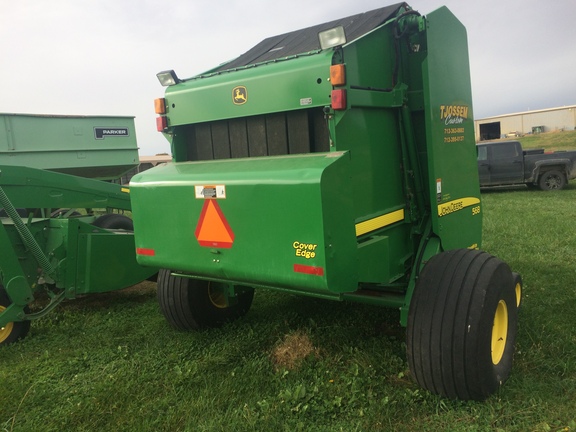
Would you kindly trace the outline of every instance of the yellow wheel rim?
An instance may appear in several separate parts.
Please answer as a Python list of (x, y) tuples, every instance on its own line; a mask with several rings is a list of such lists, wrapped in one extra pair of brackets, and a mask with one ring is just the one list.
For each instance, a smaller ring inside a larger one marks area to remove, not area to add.
[(521, 284), (518, 282), (515, 287), (516, 301), (516, 306), (519, 307), (521, 302), (522, 288)]
[(491, 342), (491, 355), (493, 364), (496, 365), (501, 361), (505, 350), (508, 330), (508, 311), (506, 303), (504, 300), (500, 300), (497, 306), (494, 319)]
[(215, 307), (223, 309), (228, 307), (227, 299), (225, 295), (223, 286), (219, 283), (209, 282), (208, 287), (208, 295), (211, 302)]
[[(4, 327), (0, 327), (0, 343), (4, 342), (9, 336), (12, 332), (13, 328), (13, 323), (11, 322)], [(4, 306), (0, 306), (0, 313), (1, 313), (6, 309)]]

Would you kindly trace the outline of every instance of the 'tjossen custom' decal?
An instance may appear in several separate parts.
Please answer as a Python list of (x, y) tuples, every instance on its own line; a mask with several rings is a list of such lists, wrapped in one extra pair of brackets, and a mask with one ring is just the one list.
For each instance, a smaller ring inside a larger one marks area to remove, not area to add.
[(440, 105), (440, 119), (444, 124), (444, 143), (450, 143), (463, 142), (465, 138), (465, 127), (464, 123), (469, 117), (469, 107), (465, 105)]

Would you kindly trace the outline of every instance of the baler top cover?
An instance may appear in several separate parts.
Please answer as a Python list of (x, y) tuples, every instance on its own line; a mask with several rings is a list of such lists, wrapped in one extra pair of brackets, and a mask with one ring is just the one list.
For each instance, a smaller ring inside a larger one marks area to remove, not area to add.
[(348, 41), (352, 41), (368, 33), (398, 15), (401, 8), (407, 8), (407, 3), (399, 3), (370, 11), (283, 34), (267, 38), (237, 58), (214, 69), (210, 72), (220, 72), (275, 60), (321, 50), (318, 38), (320, 32), (340, 26), (344, 27)]

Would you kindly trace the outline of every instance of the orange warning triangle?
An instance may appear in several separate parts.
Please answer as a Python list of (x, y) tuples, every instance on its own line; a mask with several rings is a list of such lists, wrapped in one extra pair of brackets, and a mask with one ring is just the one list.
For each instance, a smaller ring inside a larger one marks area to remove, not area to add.
[(195, 233), (196, 238), (201, 246), (221, 248), (231, 248), (234, 240), (234, 234), (231, 228), (223, 214), (221, 209), (216, 200), (206, 199), (204, 203)]

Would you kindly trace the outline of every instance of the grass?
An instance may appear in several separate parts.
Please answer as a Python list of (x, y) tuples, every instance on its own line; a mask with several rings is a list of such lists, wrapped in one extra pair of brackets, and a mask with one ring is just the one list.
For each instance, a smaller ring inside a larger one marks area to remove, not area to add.
[(153, 283), (147, 282), (120, 292), (90, 296), (65, 303), (46, 317), (33, 323), (28, 339), (0, 349), (0, 431), (391, 431), (576, 431), (576, 315), (573, 310), (576, 298), (576, 231), (573, 226), (576, 213), (576, 184), (571, 183), (567, 189), (556, 193), (527, 190), (483, 192), (484, 249), (502, 258), (523, 275), (525, 286), (514, 368), (511, 378), (499, 392), (484, 402), (449, 401), (424, 392), (411, 380), (405, 356), (404, 330), (398, 326), (398, 312), (359, 304), (337, 303), (258, 290), (250, 313), (244, 319), (221, 328), (187, 333), (171, 330), (158, 310)]
[(563, 150), (576, 150), (576, 130), (570, 131), (558, 131), (550, 132), (534, 135), (527, 135), (516, 140), (521, 142), (524, 148), (528, 149), (535, 148), (545, 148), (552, 151)]

